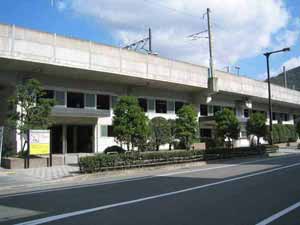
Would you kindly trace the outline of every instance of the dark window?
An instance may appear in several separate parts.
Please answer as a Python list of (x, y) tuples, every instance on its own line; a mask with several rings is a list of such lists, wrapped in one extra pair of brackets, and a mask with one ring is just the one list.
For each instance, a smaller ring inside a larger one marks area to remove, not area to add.
[(250, 113), (249, 109), (244, 109), (244, 118), (249, 118)]
[(288, 114), (286, 113), (281, 113), (280, 116), (281, 121), (288, 121)]
[(213, 110), (214, 116), (217, 112), (221, 111), (221, 106), (213, 106)]
[(272, 119), (275, 120), (276, 120), (276, 113), (274, 112), (272, 112)]
[(203, 116), (208, 116), (208, 105), (201, 104), (200, 107), (200, 115)]
[(139, 98), (138, 100), (140, 107), (144, 110), (142, 111), (147, 112), (148, 110), (148, 108), (147, 99), (143, 98)]
[(113, 128), (113, 126), (109, 125), (101, 125), (101, 137), (114, 137)]
[(200, 129), (200, 137), (205, 138), (211, 138), (212, 136), (212, 130), (210, 129)]
[(40, 97), (42, 98), (49, 99), (53, 99), (54, 97), (54, 91), (52, 90), (44, 90), (43, 92), (45, 93)]
[(156, 113), (167, 113), (167, 101), (163, 100), (156, 100)]
[(176, 101), (175, 104), (175, 111), (176, 113), (183, 107), (184, 103), (182, 102)]
[(113, 126), (109, 125), (108, 127), (107, 125), (107, 136), (110, 137), (114, 137)]
[(97, 95), (97, 109), (109, 110), (110, 108), (110, 96), (108, 95)]
[(67, 107), (72, 108), (84, 108), (84, 95), (83, 93), (67, 92)]

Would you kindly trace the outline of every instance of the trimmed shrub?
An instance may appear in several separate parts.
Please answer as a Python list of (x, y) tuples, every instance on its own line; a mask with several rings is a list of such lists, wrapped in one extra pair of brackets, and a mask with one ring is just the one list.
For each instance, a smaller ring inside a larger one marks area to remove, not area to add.
[(296, 130), (296, 128), (292, 125), (274, 124), (272, 133), (273, 143), (281, 143), (290, 142), (294, 142), (297, 140), (298, 136)]
[(157, 162), (168, 162), (184, 160), (197, 159), (203, 159), (203, 151), (195, 150), (185, 151), (187, 150), (175, 150), (173, 151), (168, 151), (146, 152), (132, 152), (124, 154), (115, 154), (109, 155), (101, 153), (93, 156), (80, 157), (79, 163), (80, 171), (86, 173), (98, 172), (112, 167), (113, 168), (132, 166), (145, 165)]
[(105, 154), (116, 153), (120, 153), (118, 154), (125, 153), (125, 151), (122, 147), (115, 145), (116, 146), (111, 146), (106, 148), (104, 151)]

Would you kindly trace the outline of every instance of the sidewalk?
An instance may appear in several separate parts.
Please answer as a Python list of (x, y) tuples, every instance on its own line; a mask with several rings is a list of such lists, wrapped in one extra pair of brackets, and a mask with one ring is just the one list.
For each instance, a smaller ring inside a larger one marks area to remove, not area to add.
[(49, 181), (59, 180), (63, 178), (70, 177), (78, 175), (79, 170), (79, 166), (56, 166), (54, 167), (39, 168), (21, 169), (11, 170), (0, 168), (0, 183), (1, 188), (20, 185), (22, 186), (32, 184), (38, 184), (42, 182)]

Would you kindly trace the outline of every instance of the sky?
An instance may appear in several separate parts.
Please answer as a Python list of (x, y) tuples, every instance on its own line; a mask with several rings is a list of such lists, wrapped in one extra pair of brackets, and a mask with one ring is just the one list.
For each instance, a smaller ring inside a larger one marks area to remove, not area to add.
[(153, 40), (153, 51), (163, 57), (208, 66), (208, 42), (206, 33), (201, 34), (202, 39), (192, 40), (187, 36), (207, 29), (207, 22), (205, 14), (207, 8), (211, 8), (211, 14), (213, 41), (213, 48), (215, 67), (220, 70), (224, 70), (229, 65), (232, 73), (236, 73), (236, 66), (240, 67), (240, 74), (249, 77), (262, 80), (266, 78), (266, 62), (263, 53), (267, 51), (277, 50), (286, 47), (290, 47), (292, 51), (271, 55), (271, 74), (275, 75), (281, 72), (284, 65), (289, 69), (300, 66), (300, 1), (296, 0), (162, 0), (20, 0), (0, 0), (0, 23), (10, 24), (57, 34), (89, 40), (105, 44), (122, 47), (147, 36), (148, 28), (151, 27)]

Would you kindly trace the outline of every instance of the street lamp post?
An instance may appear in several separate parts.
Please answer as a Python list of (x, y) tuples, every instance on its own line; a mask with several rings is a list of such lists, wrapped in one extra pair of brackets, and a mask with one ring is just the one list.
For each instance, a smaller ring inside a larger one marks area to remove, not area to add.
[(268, 84), (268, 97), (269, 115), (269, 126), (270, 138), (270, 142), (271, 146), (273, 144), (272, 131), (273, 120), (272, 111), (272, 106), (271, 91), (270, 76), (270, 72), (269, 59), (271, 54), (282, 52), (290, 51), (290, 48), (283, 48), (283, 49), (275, 51), (269, 52), (264, 53), (265, 57), (266, 55), (267, 68), (267, 72), (268, 80), (267, 78)]

